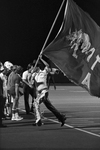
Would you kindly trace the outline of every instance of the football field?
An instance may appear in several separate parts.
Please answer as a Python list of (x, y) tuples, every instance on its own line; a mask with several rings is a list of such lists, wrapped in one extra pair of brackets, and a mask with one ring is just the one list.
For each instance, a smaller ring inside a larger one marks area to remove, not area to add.
[[(43, 122), (44, 124), (40, 127), (31, 125), (34, 123), (35, 119), (34, 114), (29, 115), (25, 115), (23, 95), (20, 99), (19, 105), (20, 109), (20, 114), (24, 119), (20, 121), (3, 120), (3, 123), (7, 125), (7, 128), (1, 128), (0, 131), (0, 150), (8, 150), (6, 149), (13, 150), (96, 150), (100, 150), (100, 98), (94, 97), (88, 94), (88, 92), (78, 86), (57, 86), (56, 90), (55, 91), (52, 85), (51, 87), (49, 96), (50, 100), (57, 109), (61, 112), (65, 114), (66, 114), (67, 119), (65, 125), (61, 128), (60, 124), (56, 118), (44, 105), (45, 104), (41, 104), (41, 110), (43, 113)], [(31, 102), (31, 96), (30, 98), (30, 104)]]

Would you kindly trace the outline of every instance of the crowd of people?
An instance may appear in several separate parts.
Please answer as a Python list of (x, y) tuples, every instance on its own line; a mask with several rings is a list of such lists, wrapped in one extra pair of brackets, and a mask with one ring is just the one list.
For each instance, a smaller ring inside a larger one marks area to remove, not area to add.
[[(40, 126), (42, 125), (42, 121), (40, 107), (41, 103), (45, 103), (43, 104), (54, 114), (61, 124), (61, 126), (63, 126), (65, 122), (66, 118), (66, 116), (58, 111), (52, 104), (48, 97), (49, 93), (50, 80), (52, 79), (54, 81), (52, 77), (54, 74), (58, 73), (58, 69), (54, 68), (51, 68), (50, 64), (47, 63), (42, 57), (42, 55), (39, 56), (39, 60), (37, 63), (35, 60), (27, 66), (27, 70), (23, 71), (23, 69), (21, 66), (12, 64), (11, 62), (7, 61), (3, 64), (4, 63), (0, 62), (0, 127), (5, 127), (2, 120), (8, 117), (10, 119), (13, 121), (19, 121), (23, 119), (24, 118), (19, 115), (19, 104), (20, 96), (23, 95), (24, 97), (24, 101), (26, 114), (30, 114), (32, 111), (35, 115), (35, 123), (32, 124), (35, 126), (37, 125)], [(31, 105), (29, 103), (29, 96), (30, 94), (32, 98)], [(20, 86), (23, 90), (24, 91), (20, 91)], [(54, 86), (56, 89), (55, 85)]]

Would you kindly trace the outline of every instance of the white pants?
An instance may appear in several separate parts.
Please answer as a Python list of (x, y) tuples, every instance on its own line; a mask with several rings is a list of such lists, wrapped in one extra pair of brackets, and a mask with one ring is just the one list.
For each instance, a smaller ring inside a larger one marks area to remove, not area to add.
[(36, 116), (36, 124), (41, 118), (40, 104), (43, 102), (43, 98), (48, 91), (49, 90), (44, 90), (42, 91), (40, 92), (42, 93), (38, 93), (37, 96), (37, 97), (34, 101), (35, 110)]

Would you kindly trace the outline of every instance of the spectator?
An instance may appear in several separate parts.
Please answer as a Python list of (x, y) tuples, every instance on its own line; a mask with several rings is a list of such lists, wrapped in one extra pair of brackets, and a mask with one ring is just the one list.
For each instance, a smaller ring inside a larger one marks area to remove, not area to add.
[[(5, 107), (5, 113), (8, 119), (8, 117), (11, 117), (12, 113), (12, 105), (13, 101), (11, 100), (13, 100), (9, 94), (7, 92), (7, 95)], [(7, 81), (8, 81), (8, 77), (12, 70), (13, 65), (10, 61), (6, 61), (4, 64), (4, 67), (6, 71), (5, 75), (6, 74)]]
[(2, 119), (3, 118), (5, 117), (4, 113), (4, 109), (6, 97), (5, 86), (5, 78), (3, 76), (4, 67), (2, 63), (0, 61), (0, 129), (2, 127), (6, 127), (4, 124), (3, 126)]
[(16, 65), (14, 65), (12, 69), (12, 71), (9, 76), (8, 79), (7, 89), (10, 96), (12, 96), (13, 100), (12, 113), (12, 119), (10, 120), (14, 120), (18, 121), (23, 119), (23, 118), (19, 116), (19, 109), (18, 111), (19, 105), (19, 97), (20, 95), (19, 88), (21, 80), (20, 74), (21, 74), (20, 68), (21, 70), (21, 68)]
[[(31, 114), (29, 113), (34, 111), (33, 108), (34, 106), (33, 105), (35, 96), (36, 98), (35, 93), (35, 89), (34, 84), (35, 83), (31, 82), (31, 78), (33, 67), (33, 63), (30, 63), (29, 65), (28, 63), (27, 70), (23, 72), (22, 77), (22, 79), (24, 83), (23, 87), (24, 99), (25, 106), (26, 114)], [(31, 95), (32, 99), (31, 107), (30, 109), (29, 99), (29, 95)]]

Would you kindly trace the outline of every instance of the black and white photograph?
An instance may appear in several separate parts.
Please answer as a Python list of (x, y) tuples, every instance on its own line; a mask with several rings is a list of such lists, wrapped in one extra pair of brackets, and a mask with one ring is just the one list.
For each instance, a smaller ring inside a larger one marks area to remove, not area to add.
[(0, 0), (0, 150), (100, 150), (100, 0)]

